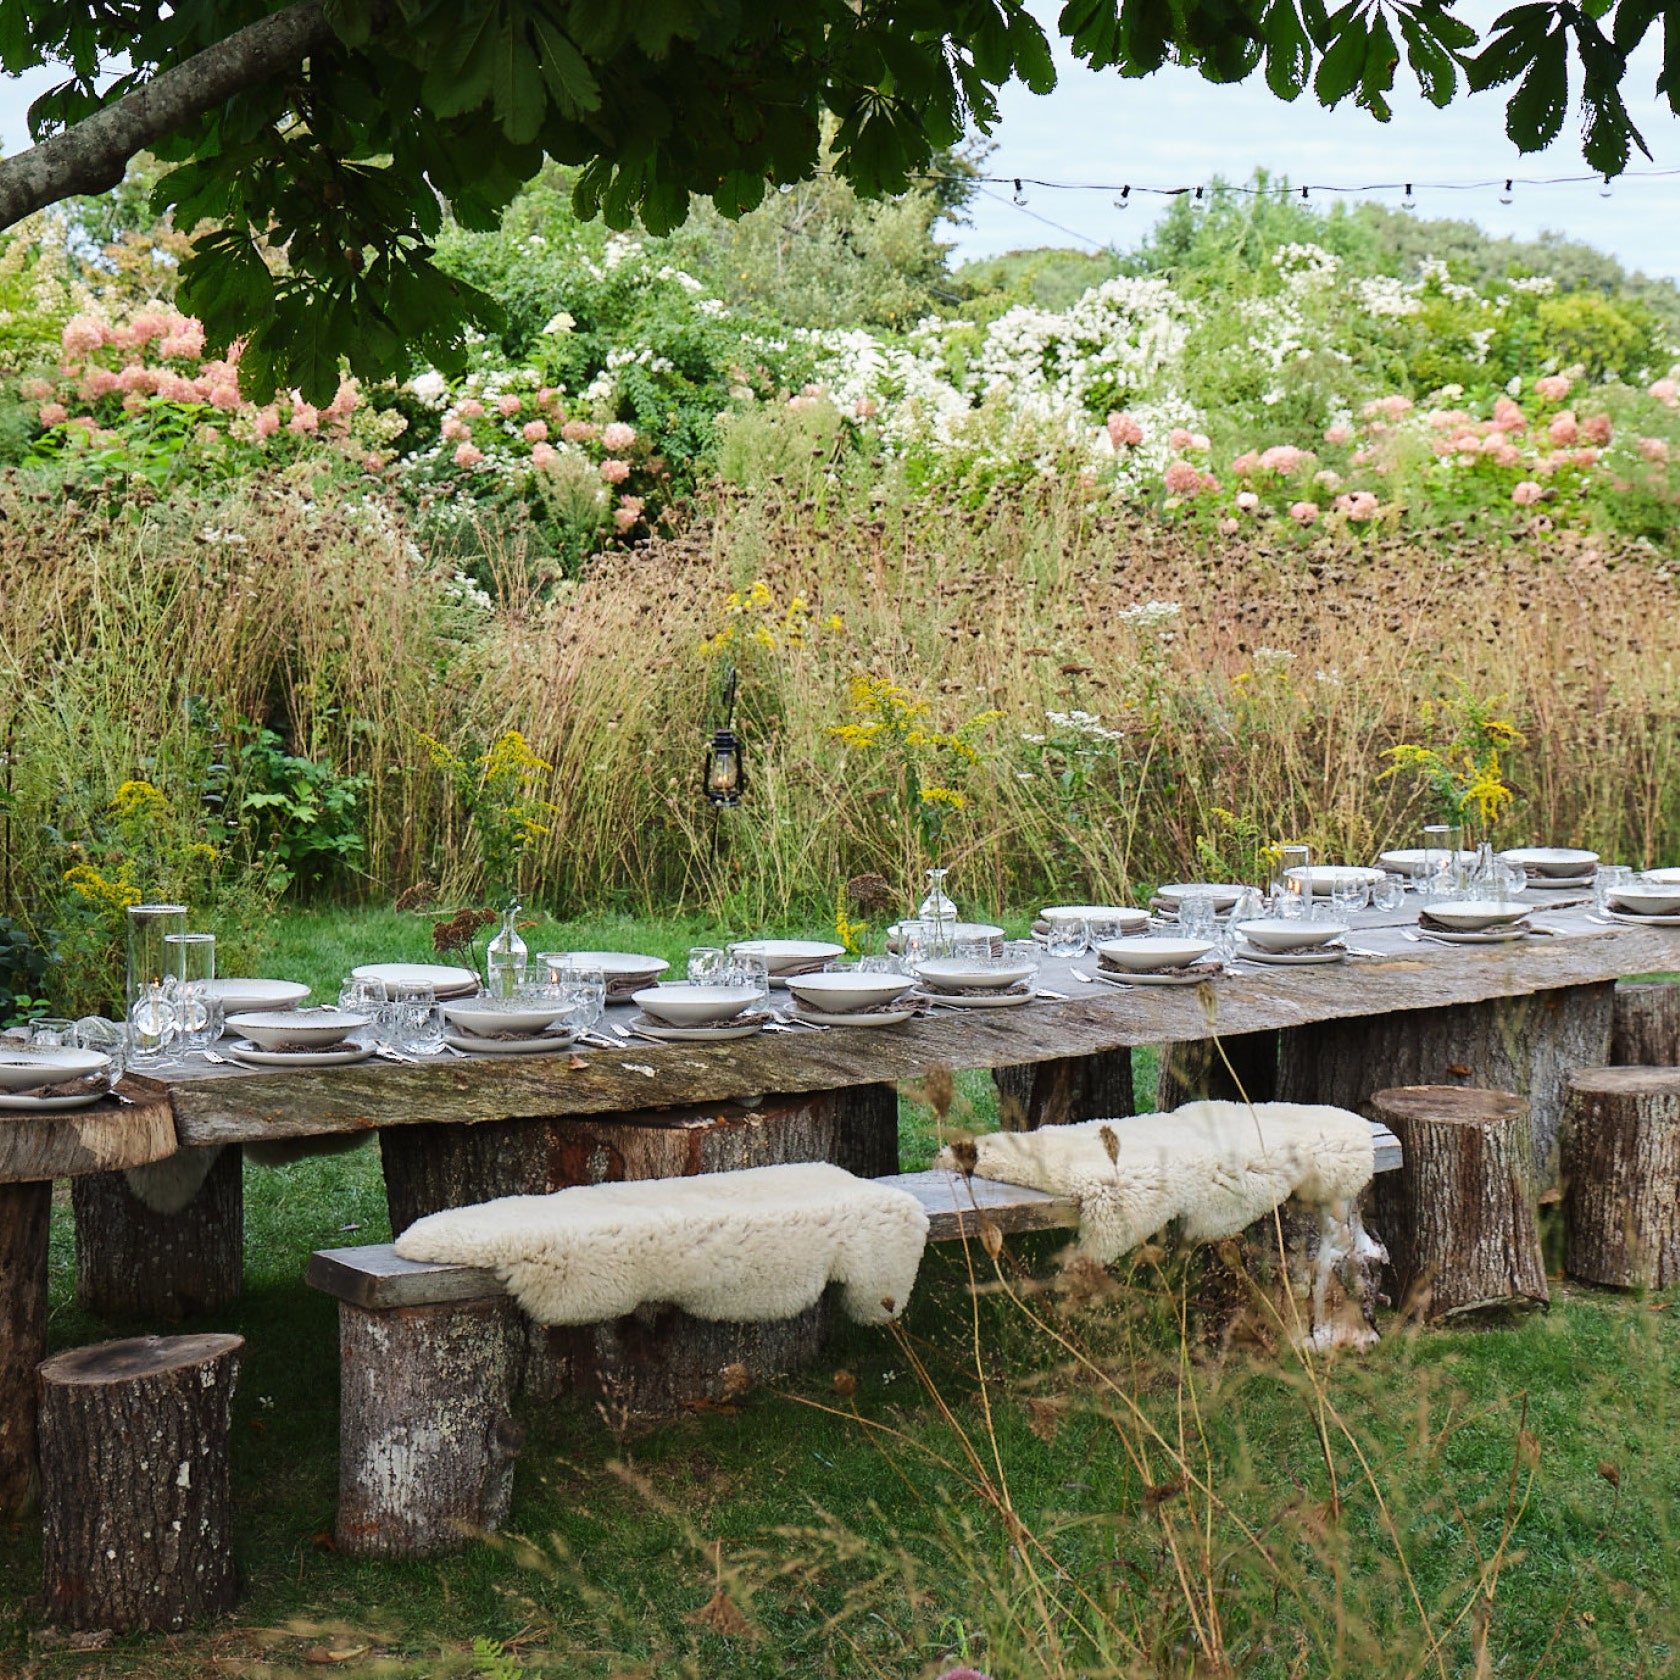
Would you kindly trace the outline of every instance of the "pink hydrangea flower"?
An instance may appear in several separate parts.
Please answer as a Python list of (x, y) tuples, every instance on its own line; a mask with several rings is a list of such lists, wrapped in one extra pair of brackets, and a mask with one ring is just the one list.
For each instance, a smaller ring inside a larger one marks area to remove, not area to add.
[(1231, 461), (1231, 472), (1237, 476), (1249, 476), (1256, 470), (1258, 463), (1258, 456), (1253, 450), (1241, 454)]
[(1190, 448), (1198, 452), (1208, 452), (1211, 448), (1211, 441), (1206, 434), (1198, 433), (1192, 433), (1191, 437)]
[[(108, 369), (92, 365), (88, 370), (83, 387), (86, 394), (91, 400), (97, 400), (119, 387), (117, 375)], [(51, 386), (45, 388), (50, 395)]]
[(539, 388), (534, 398), (538, 407), (545, 407), (552, 403), (556, 395), (555, 389), (546, 385)]
[(1663, 439), (1649, 437), (1640, 437), (1637, 441), (1637, 448), (1644, 459), (1653, 463), (1666, 463), (1670, 458), (1669, 444)]
[(1598, 449), (1591, 447), (1582, 447), (1573, 451), (1571, 458), (1576, 465), (1585, 468), (1594, 467), (1598, 462), (1600, 453)]
[(49, 428), (61, 425), (68, 419), (68, 411), (65, 406), (57, 402), (48, 402), (42, 404), (39, 410), (39, 418), (42, 425)]
[(637, 434), (634, 427), (624, 422), (617, 421), (607, 424), (601, 435), (602, 445), (610, 452), (616, 455), (632, 447), (636, 440)]
[(1340, 489), (1342, 482), (1342, 476), (1332, 469), (1324, 469), (1314, 474), (1314, 482), (1333, 492)]
[(1320, 509), (1317, 503), (1309, 501), (1298, 501), (1289, 506), (1289, 516), (1303, 527), (1311, 525), (1317, 521), (1320, 515)]
[(1342, 512), (1351, 522), (1364, 523), (1375, 517), (1379, 509), (1378, 499), (1372, 492), (1361, 490), (1337, 497), (1334, 505), (1337, 511)]
[(1258, 463), (1259, 470), (1286, 475), (1296, 473), (1309, 459), (1306, 453), (1294, 445), (1282, 444), (1269, 447), (1259, 454)]
[(613, 523), (620, 533), (628, 532), (637, 522), (637, 515), (621, 507), (614, 510), (612, 516)]
[(545, 441), (548, 437), (548, 426), (542, 419), (536, 419), (525, 423), (521, 429), (524, 439), (534, 444)]
[(856, 418), (861, 419), (873, 418), (878, 412), (878, 405), (874, 399), (862, 397), (857, 399), (854, 405), (854, 413)]
[(312, 405), (294, 398), (292, 413), (288, 425), (288, 430), (301, 435), (316, 433), (319, 428), (319, 410)]
[(1401, 394), (1394, 394), (1365, 403), (1361, 414), (1368, 419), (1378, 418), (1396, 421), (1414, 407), (1412, 399)]
[(562, 427), (562, 437), (569, 442), (589, 442), (597, 436), (597, 428), (589, 422), (574, 419), (566, 422)]
[(1579, 435), (1579, 426), (1573, 413), (1566, 410), (1554, 417), (1548, 427), (1548, 435), (1554, 447), (1567, 447), (1575, 443)]
[(1511, 493), (1511, 499), (1517, 506), (1531, 506), (1536, 504), (1542, 499), (1544, 492), (1541, 485), (1530, 480), (1525, 480), (1516, 484)]
[(1494, 406), (1494, 424), (1505, 433), (1520, 432), (1526, 429), (1527, 420), (1519, 406), (1510, 398), (1503, 395), (1496, 399)]
[(637, 517), (641, 516), (645, 506), (644, 498), (630, 494), (622, 494), (619, 499), (619, 506)]
[(259, 440), (273, 436), (280, 428), (279, 415), (274, 407), (270, 406), (258, 411), (253, 420), (253, 430)]
[(520, 412), (521, 406), (521, 399), (516, 395), (510, 393), (500, 396), (497, 400), (497, 412), (504, 417), (510, 417)]
[(441, 433), (446, 440), (456, 441), (468, 439), (471, 435), (470, 428), (465, 422), (451, 415), (442, 422)]
[(459, 415), (468, 419), (483, 417), (486, 412), (482, 403), (473, 398), (467, 398), (457, 404), (455, 412)]
[(1592, 415), (1582, 423), (1582, 431), (1591, 442), (1601, 446), (1608, 445), (1612, 439), (1613, 429), (1610, 417), (1606, 414)]
[(50, 381), (38, 377), (24, 381), (20, 388), (23, 398), (34, 401), (43, 401), (51, 398), (55, 388)]
[(1323, 435), (1324, 441), (1334, 446), (1344, 446), (1351, 442), (1354, 434), (1351, 427), (1342, 423), (1337, 423), (1327, 428)]
[(1648, 389), (1648, 393), (1652, 398), (1665, 406), (1672, 408), (1680, 405), (1680, 383), (1670, 377), (1665, 377), (1654, 382)]
[(1186, 428), (1178, 427), (1172, 429), (1169, 433), (1168, 441), (1171, 448), (1176, 451), (1182, 452), (1193, 448), (1194, 434)]
[(209, 399), (212, 405), (222, 410), (230, 412), (239, 409), (242, 399), (237, 384), (219, 380), (211, 385), (209, 391)]
[(464, 470), (474, 469), (483, 464), (485, 457), (482, 451), (470, 442), (462, 442), (456, 449), (453, 456), (455, 465)]
[(107, 327), (91, 315), (79, 314), (71, 318), (61, 332), (61, 345), (65, 356), (80, 355), (84, 356), (101, 347), (106, 341)]
[(1175, 460), (1169, 464), (1165, 470), (1163, 481), (1167, 492), (1176, 495), (1194, 494), (1201, 488), (1201, 475), (1197, 468), (1184, 460)]
[(1235, 499), (1235, 503), (1238, 509), (1246, 513), (1253, 513), (1260, 505), (1260, 498), (1254, 492), (1246, 490), (1238, 493)]
[(616, 458), (607, 458), (600, 463), (599, 470), (601, 478), (608, 484), (618, 484), (623, 482), (630, 476), (631, 468), (629, 462)]
[(1116, 453), (1122, 448), (1140, 446), (1144, 440), (1144, 433), (1140, 424), (1128, 414), (1120, 411), (1111, 411), (1107, 417), (1106, 426), (1111, 445)]
[(1547, 375), (1536, 380), (1534, 388), (1537, 396), (1547, 402), (1561, 402), (1567, 397), (1572, 383), (1569, 378), (1563, 375)]
[(549, 444), (545, 442), (538, 442), (533, 448), (531, 457), (533, 465), (540, 470), (548, 467), (558, 458), (558, 452)]

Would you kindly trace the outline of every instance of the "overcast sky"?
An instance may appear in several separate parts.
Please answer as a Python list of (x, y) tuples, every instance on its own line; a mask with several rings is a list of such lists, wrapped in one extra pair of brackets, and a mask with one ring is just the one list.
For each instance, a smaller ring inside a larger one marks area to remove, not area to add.
[[(1086, 70), (1061, 52), (1059, 87), (1049, 96), (1037, 97), (1016, 84), (1004, 91), (990, 173), (1070, 182), (1133, 183), (1133, 208), (1116, 210), (1113, 191), (1058, 191), (1028, 186), (1024, 208), (1014, 205), (1010, 187), (990, 188), (975, 204), (971, 226), (957, 233), (957, 260), (1040, 244), (1129, 247), (1141, 238), (1165, 201), (1144, 196), (1137, 188), (1191, 186), (1217, 175), (1240, 182), (1261, 167), (1299, 182), (1330, 185), (1414, 181), (1419, 215), (1465, 217), (1497, 232), (1527, 237), (1551, 228), (1612, 251), (1632, 268), (1680, 278), (1680, 178), (1620, 180), (1606, 200), (1595, 184), (1516, 187), (1510, 207), (1498, 203), (1499, 191), (1432, 191), (1426, 183), (1585, 173), (1573, 115), (1551, 152), (1523, 160), (1504, 135), (1502, 93), (1462, 98), (1442, 112), (1424, 103), (1403, 68), (1393, 121), (1384, 126), (1350, 104), (1326, 113), (1306, 93), (1292, 105), (1273, 98), (1258, 76), (1239, 86), (1214, 87), (1188, 71), (1169, 69), (1141, 82)], [(1680, 121), (1653, 95), (1657, 55), (1649, 49), (1635, 59), (1628, 80), (1631, 106), (1655, 157), (1650, 167), (1680, 169)], [(25, 110), (52, 78), (0, 79), (0, 151), (13, 152), (26, 144)], [(1491, 0), (1466, 0), (1456, 10), (1483, 28), (1501, 8)], [(1054, 2), (1034, 7), (1053, 32)], [(1402, 192), (1369, 195), (1397, 205)]]

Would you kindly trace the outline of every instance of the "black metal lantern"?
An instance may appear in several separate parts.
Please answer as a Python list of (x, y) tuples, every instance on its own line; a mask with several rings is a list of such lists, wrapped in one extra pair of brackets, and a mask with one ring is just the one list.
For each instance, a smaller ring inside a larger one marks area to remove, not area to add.
[(715, 807), (734, 807), (739, 803), (746, 786), (745, 749), (731, 727), (737, 684), (737, 672), (731, 667), (725, 686), (723, 724), (714, 731), (706, 751), (702, 786), (705, 797)]

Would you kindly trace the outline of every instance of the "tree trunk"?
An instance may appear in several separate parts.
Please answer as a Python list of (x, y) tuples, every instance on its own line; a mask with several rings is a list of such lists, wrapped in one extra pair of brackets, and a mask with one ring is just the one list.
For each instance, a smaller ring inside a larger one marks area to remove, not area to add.
[(509, 1411), (523, 1358), (525, 1322), (511, 1301), (504, 1299), (373, 1310), (340, 1303), (341, 1384), (340, 1472), (336, 1543), (339, 1551), (357, 1556), (418, 1557), (459, 1549), (475, 1531), (495, 1530), (505, 1518), (511, 1501), (514, 1464), (524, 1440)]
[(28, 1508), (37, 1485), (36, 1368), (46, 1355), (48, 1308), (48, 1239), (52, 1190), (51, 1182), (0, 1184), (0, 1521), (15, 1518)]
[(1542, 1184), (1554, 1177), (1555, 1145), (1569, 1075), (1579, 1068), (1604, 1066), (1609, 1053), (1614, 984), (1606, 981), (1469, 1005), (1321, 1022), (1281, 1032), (1278, 1095), (1283, 1100), (1324, 1103), (1364, 1112), (1373, 1093), (1384, 1089), (1423, 1085), (1458, 1086), (1517, 1092), (1528, 1099), (1534, 1161)]
[(1616, 1287), (1662, 1289), (1680, 1280), (1680, 1071), (1667, 1068), (1619, 1067), (1585, 1070), (1573, 1077), (1562, 1139), (1565, 1233), (1565, 1269), (1571, 1277)]
[(157, 1212), (135, 1195), (123, 1173), (90, 1174), (73, 1180), (78, 1302), (88, 1312), (104, 1318), (135, 1318), (171, 1322), (219, 1310), (239, 1300), (242, 1288), (243, 1244), (242, 1148), (224, 1145), (193, 1199), (177, 1212)]
[(1610, 1064), (1614, 1066), (1673, 1067), (1680, 1064), (1680, 983), (1672, 982), (1620, 983), (1615, 988)]
[(1538, 1232), (1531, 1135), (1524, 1101), (1510, 1093), (1439, 1086), (1416, 1086), (1378, 1091), (1370, 1097), (1366, 1112), (1390, 1127), (1402, 1145), (1402, 1168), (1374, 1180), (1374, 1221), (1391, 1254), (1399, 1300), (1408, 1311), (1432, 1321), (1476, 1310), (1550, 1302)]
[(1122, 1049), (1093, 1055), (1055, 1059), (994, 1069), (993, 1078), (999, 1093), (1001, 1127), (1005, 1130), (1021, 1131), (1097, 1118), (1126, 1117), (1136, 1112), (1130, 1049)]
[(1219, 1041), (1204, 1039), (1161, 1045), (1156, 1097), (1157, 1110), (1167, 1113), (1188, 1102), (1202, 1100), (1246, 1100), (1253, 1103), (1275, 1100), (1278, 1078), (1278, 1035), (1274, 1032), (1236, 1034)]
[(243, 1338), (218, 1334), (110, 1342), (61, 1353), (40, 1367), (45, 1592), (49, 1619), (77, 1629), (174, 1630), (232, 1608), (237, 1583), (231, 1545), (230, 1422)]
[[(571, 1185), (682, 1176), (798, 1161), (832, 1161), (861, 1176), (882, 1176), (897, 1170), (897, 1096), (892, 1086), (874, 1085), (788, 1097), (768, 1097), (755, 1109), (735, 1104), (619, 1115), (455, 1126), (395, 1127), (380, 1132), (393, 1236), (430, 1212), (520, 1194), (545, 1194)], [(656, 1335), (634, 1320), (576, 1331), (533, 1326), (524, 1379), (528, 1391), (542, 1397), (560, 1392), (574, 1382), (587, 1391), (633, 1392), (646, 1411), (662, 1396), (673, 1410), (682, 1400), (715, 1397), (723, 1366), (741, 1364), (754, 1373), (779, 1374), (800, 1364), (810, 1335), (776, 1323), (722, 1327), (673, 1313), (660, 1318)], [(719, 1338), (727, 1333), (727, 1357), (718, 1361)]]

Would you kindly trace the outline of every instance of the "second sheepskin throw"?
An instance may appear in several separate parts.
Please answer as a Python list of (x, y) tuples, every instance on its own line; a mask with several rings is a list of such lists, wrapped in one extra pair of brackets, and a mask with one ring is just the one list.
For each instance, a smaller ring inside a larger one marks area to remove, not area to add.
[(698, 1318), (728, 1322), (768, 1321), (794, 1317), (815, 1305), (831, 1281), (843, 1286), (843, 1309), (858, 1323), (884, 1323), (902, 1312), (914, 1284), (927, 1234), (927, 1214), (913, 1196), (822, 1163), (798, 1163), (695, 1176), (571, 1187), (545, 1196), (518, 1196), (432, 1214), (409, 1227), (394, 1245), (404, 1259), (492, 1268), (529, 1316), (546, 1325), (582, 1325), (618, 1318), (645, 1304), (671, 1304)]
[[(1111, 1262), (1177, 1218), (1191, 1243), (1230, 1238), (1292, 1195), (1319, 1205), (1352, 1200), (1369, 1184), (1375, 1166), (1371, 1127), (1361, 1116), (1341, 1108), (1280, 1102), (1255, 1104), (1208, 1101), (1188, 1104), (1172, 1112), (985, 1135), (975, 1139), (977, 1176), (1073, 1197), (1081, 1206), (1080, 1248), (1102, 1263)], [(941, 1163), (953, 1165), (948, 1149)], [(1113, 1138), (1113, 1157), (1104, 1133)]]

